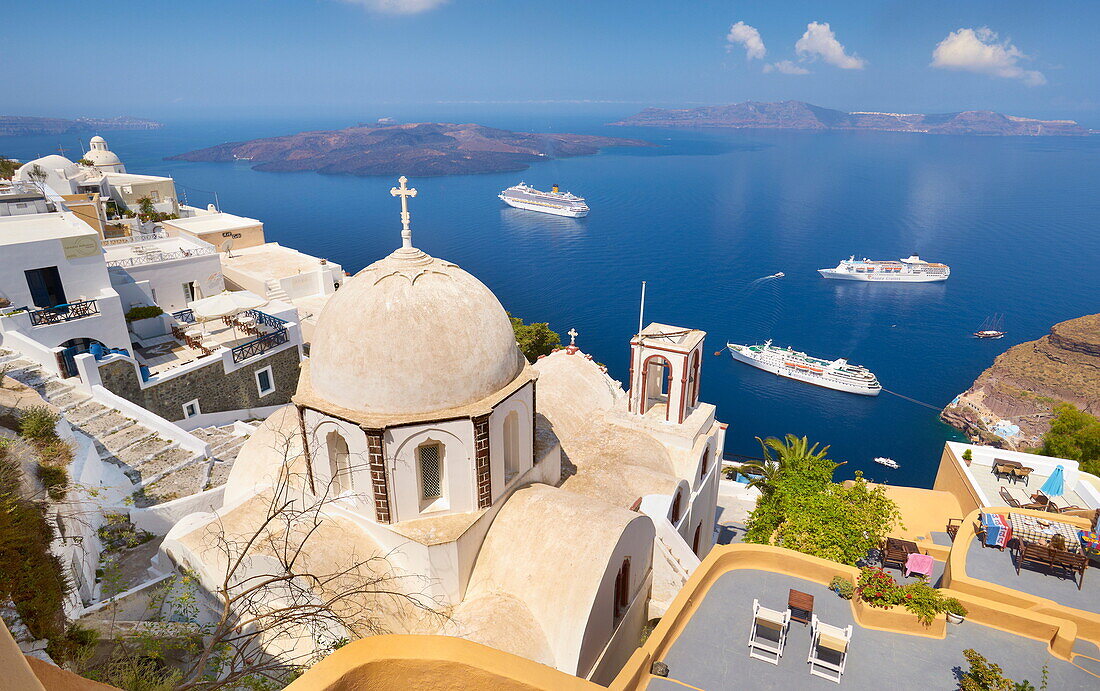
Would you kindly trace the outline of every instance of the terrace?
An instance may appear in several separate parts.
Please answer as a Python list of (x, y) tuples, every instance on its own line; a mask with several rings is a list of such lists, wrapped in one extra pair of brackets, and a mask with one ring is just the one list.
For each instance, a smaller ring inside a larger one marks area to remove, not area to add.
[(170, 237), (163, 230), (155, 233), (105, 240), (103, 243), (108, 267), (130, 268), (200, 256), (216, 255), (216, 249), (208, 243), (189, 237)]
[(647, 690), (680, 691), (686, 686), (702, 689), (742, 689), (837, 688), (833, 682), (809, 675), (807, 659), (810, 643), (810, 627), (791, 621), (784, 654), (777, 666), (749, 657), (748, 643), (754, 598), (763, 606), (783, 610), (791, 588), (814, 596), (814, 611), (824, 623), (854, 629), (840, 686), (849, 688), (936, 689), (957, 688), (959, 670), (968, 666), (961, 651), (972, 647), (1003, 668), (1005, 675), (1017, 681), (1027, 679), (1038, 686), (1043, 666), (1048, 666), (1050, 688), (1092, 688), (1097, 680), (1090, 673), (1049, 653), (1046, 643), (969, 622), (948, 626), (943, 638), (864, 628), (853, 614), (853, 606), (817, 582), (768, 570), (736, 569), (720, 574), (660, 659), (669, 666), (669, 678), (650, 677)]
[(1017, 550), (983, 547), (979, 539), (973, 539), (966, 553), (966, 575), (972, 578), (1051, 600), (1067, 607), (1100, 614), (1100, 573), (1093, 568), (1087, 569), (1082, 579), (1082, 587), (1078, 590), (1077, 583), (1069, 575), (1040, 566), (1023, 564), (1018, 575), (1016, 571)]
[(256, 310), (251, 310), (236, 316), (197, 324), (190, 310), (183, 310), (172, 315), (176, 320), (172, 335), (159, 338), (135, 349), (135, 354), (139, 363), (147, 367), (150, 375), (158, 375), (194, 361), (211, 356), (224, 349), (230, 350), (235, 364), (263, 354), (289, 341), (286, 321)]

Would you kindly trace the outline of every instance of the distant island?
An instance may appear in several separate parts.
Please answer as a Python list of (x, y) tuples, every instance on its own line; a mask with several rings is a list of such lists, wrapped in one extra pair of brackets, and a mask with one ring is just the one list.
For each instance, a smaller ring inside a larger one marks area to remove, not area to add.
[(766, 102), (749, 101), (737, 104), (680, 109), (647, 108), (635, 115), (611, 124), (618, 126), (757, 129), (887, 131), (942, 134), (1053, 136), (1072, 136), (1089, 135), (1090, 131), (1071, 120), (1040, 120), (1007, 115), (991, 111), (976, 110), (942, 114), (917, 114), (870, 112), (847, 112), (824, 108), (800, 101)]
[(423, 176), (522, 171), (534, 161), (595, 154), (602, 148), (616, 146), (653, 146), (646, 141), (576, 134), (515, 132), (472, 124), (432, 123), (412, 123), (397, 125), (359, 125), (339, 130), (305, 132), (292, 135), (227, 143), (174, 156), (167, 159), (206, 162), (249, 160), (255, 170), (276, 172), (297, 171), (314, 171), (325, 174), (376, 175), (402, 174)]
[(86, 118), (68, 119), (26, 116), (0, 116), (0, 136), (18, 136), (68, 134), (92, 131), (135, 130), (149, 130), (163, 127), (161, 122), (125, 116), (112, 118)]
[[(1012, 347), (997, 357), (990, 368), (984, 371), (967, 391), (958, 396), (941, 414), (942, 420), (964, 432), (975, 442), (1014, 449), (1039, 447), (1054, 415), (1054, 404), (1069, 403), (1094, 416), (1100, 414), (1100, 313), (1055, 324), (1048, 335)], [(1009, 425), (1019, 427), (1019, 433), (1002, 436), (995, 431), (1015, 431)], [(999, 424), (1003, 419), (1009, 426)]]

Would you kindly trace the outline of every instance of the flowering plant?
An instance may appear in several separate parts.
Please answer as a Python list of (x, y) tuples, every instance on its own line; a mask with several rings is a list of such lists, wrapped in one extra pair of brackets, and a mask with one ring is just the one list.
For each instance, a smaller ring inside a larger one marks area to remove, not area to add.
[(945, 598), (940, 591), (924, 581), (917, 581), (903, 586), (898, 584), (892, 576), (879, 567), (862, 568), (855, 590), (860, 600), (873, 607), (887, 608), (894, 606), (903, 606), (915, 615), (922, 624), (929, 625), (939, 613), (951, 611), (965, 616), (966, 610), (955, 598)]

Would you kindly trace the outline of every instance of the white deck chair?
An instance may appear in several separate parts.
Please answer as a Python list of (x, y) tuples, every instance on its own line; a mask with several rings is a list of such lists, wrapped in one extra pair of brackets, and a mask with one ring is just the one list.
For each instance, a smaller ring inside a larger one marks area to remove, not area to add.
[(783, 653), (791, 614), (789, 609), (781, 612), (760, 606), (759, 601), (754, 598), (753, 607), (753, 620), (751, 625), (749, 643), (749, 656), (758, 659), (777, 665)]
[(811, 630), (812, 636), (808, 659), (811, 674), (833, 681), (839, 684), (845, 668), (846, 658), (853, 628), (851, 624), (843, 629), (821, 622), (815, 613), (811, 621)]

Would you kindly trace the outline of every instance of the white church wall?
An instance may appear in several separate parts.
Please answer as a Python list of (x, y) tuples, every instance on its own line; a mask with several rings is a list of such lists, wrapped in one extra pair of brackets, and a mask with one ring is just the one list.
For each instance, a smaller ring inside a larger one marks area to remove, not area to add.
[[(473, 423), (468, 419), (412, 425), (387, 429), (384, 438), (384, 449), (391, 480), (391, 516), (395, 522), (409, 520), (439, 512), (456, 513), (477, 510), (476, 487), (475, 483)], [(421, 498), (418, 460), (415, 449), (429, 440), (443, 445), (443, 460), (442, 497), (428, 505), (424, 505)]]
[[(651, 584), (653, 551), (655, 534), (652, 520), (640, 515), (626, 525), (605, 565), (605, 570), (591, 606), (583, 637), (573, 640), (579, 643), (579, 650), (555, 651), (556, 660), (576, 660), (576, 668), (570, 672), (587, 678), (596, 668), (597, 660), (606, 669), (622, 665), (636, 647), (645, 621), (645, 602), (648, 598)], [(629, 606), (619, 622), (615, 617), (615, 583), (618, 572), (626, 559), (630, 560)]]
[[(510, 484), (517, 482), (533, 466), (533, 438), (532, 429), (533, 383), (528, 383), (495, 408), (489, 419), (490, 437), (490, 455), (492, 498), (494, 502), (502, 496)], [(515, 412), (518, 416), (518, 443), (517, 456), (519, 460), (516, 474), (509, 479), (506, 473), (506, 463), (507, 447), (504, 430), (506, 420), (509, 414)]]
[(374, 513), (373, 490), (370, 476), (366, 436), (362, 429), (352, 423), (327, 416), (308, 409), (305, 416), (306, 428), (309, 432), (309, 446), (315, 486), (318, 495), (323, 496), (332, 481), (332, 461), (329, 445), (329, 434), (336, 432), (347, 442), (349, 470), (347, 477), (349, 486), (343, 494), (342, 502), (373, 517)]
[(648, 620), (648, 607), (652, 585), (653, 574), (651, 569), (646, 575), (645, 580), (633, 595), (633, 600), (607, 645), (587, 676), (591, 681), (604, 686), (609, 686), (615, 677), (638, 647), (641, 633)]

